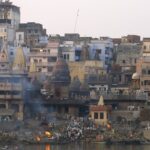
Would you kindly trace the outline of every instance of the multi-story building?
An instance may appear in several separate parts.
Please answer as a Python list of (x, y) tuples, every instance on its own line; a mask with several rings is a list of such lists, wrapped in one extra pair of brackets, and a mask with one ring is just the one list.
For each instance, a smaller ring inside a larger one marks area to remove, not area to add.
[(137, 63), (137, 67), (136, 70), (140, 77), (140, 90), (149, 94), (148, 95), (150, 98), (150, 38), (144, 38), (143, 40), (142, 53), (140, 58)]
[(89, 45), (89, 55), (90, 59), (94, 59), (95, 58), (95, 54), (98, 53), (99, 53), (99, 58), (102, 62), (103, 61), (105, 68), (107, 68), (111, 65), (113, 53), (113, 43), (111, 39), (107, 38), (108, 39), (104, 38), (100, 38), (100, 40), (91, 40), (90, 44)]
[(115, 75), (120, 76), (120, 84), (124, 84), (129, 85), (127, 84), (131, 83), (133, 73), (136, 71), (136, 64), (138, 59), (139, 59), (141, 51), (141, 46), (136, 44), (129, 43), (127, 44), (120, 44), (117, 48), (116, 59), (116, 63), (120, 68), (120, 73), (116, 72), (118, 73)]
[(44, 29), (42, 25), (38, 23), (33, 22), (29, 22), (27, 23), (22, 23), (19, 25), (19, 29), (16, 34), (16, 36), (17, 44), (24, 45), (24, 44), (29, 47), (45, 47), (48, 41), (48, 38), (46, 33), (46, 29)]
[[(87, 61), (72, 62), (68, 62), (70, 72), (71, 80), (72, 80), (76, 77), (78, 77), (81, 82), (83, 83), (84, 81), (89, 79), (89, 77), (88, 79), (89, 75), (94, 74), (92, 75), (96, 75), (96, 79), (97, 79), (95, 82), (99, 79), (100, 76), (106, 74), (106, 72), (104, 68), (103, 63), (102, 61), (94, 60), (85, 60)], [(97, 82), (96, 84), (98, 84)]]
[(121, 38), (121, 42), (124, 43), (140, 43), (140, 36), (136, 35), (126, 35), (128, 36), (124, 36)]
[(52, 72), (54, 66), (57, 59), (58, 54), (58, 50), (56, 49), (50, 49), (44, 48), (46, 49), (37, 48), (33, 48), (29, 54), (29, 62), (27, 66), (28, 67), (28, 71), (33, 70), (31, 69), (34, 63), (35, 68), (35, 72), (36, 70), (37, 74), (41, 74), (41, 73), (47, 76), (50, 76)]
[(63, 57), (66, 61), (75, 61), (75, 49), (74, 42), (72, 41), (64, 41), (62, 45), (60, 46), (61, 48), (62, 53)]
[(7, 42), (7, 44), (12, 45), (14, 45), (15, 35), (15, 31), (18, 29), (20, 21), (20, 8), (14, 5), (10, 2), (7, 0), (5, 1), (0, 1), (0, 38)]
[(12, 4), (13, 3), (8, 0), (3, 1), (1, 0), (0, 3), (0, 24), (2, 23), (6, 24), (10, 24), (13, 28), (18, 29), (20, 21), (20, 8)]
[[(18, 49), (17, 55), (14, 63), (13, 66), (10, 66), (9, 64), (7, 55), (5, 51), (0, 52), (0, 116), (1, 120), (15, 120), (13, 119), (19, 120), (23, 120), (24, 112), (23, 108), (24, 102), (24, 88), (25, 80), (27, 76), (24, 69), (25, 69), (25, 62), (23, 61), (24, 59), (21, 54), (21, 49)], [(19, 55), (19, 58), (17, 58), (18, 57)], [(23, 64), (24, 62), (24, 66)]]

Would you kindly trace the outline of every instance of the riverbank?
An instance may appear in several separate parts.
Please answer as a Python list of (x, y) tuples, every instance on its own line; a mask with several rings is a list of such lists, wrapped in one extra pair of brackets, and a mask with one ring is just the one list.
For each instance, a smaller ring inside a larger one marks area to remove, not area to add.
[(59, 120), (59, 123), (55, 124), (56, 123), (48, 123), (45, 121), (29, 120), (23, 123), (23, 122), (15, 124), (13, 128), (13, 123), (10, 124), (12, 124), (10, 130), (4, 124), (3, 127), (0, 132), (0, 144), (16, 144), (21, 143), (19, 144), (38, 145), (44, 144), (59, 145), (68, 144), (76, 142), (100, 143), (104, 143), (108, 145), (117, 144), (150, 144), (149, 140), (145, 138), (143, 133), (144, 129), (136, 127), (137, 128), (130, 127), (130, 128), (126, 125), (122, 125), (122, 127), (121, 128), (117, 127), (120, 125), (116, 124), (111, 125), (111, 128), (106, 126), (98, 126), (96, 125), (91, 121), (87, 119), (85, 120), (78, 118), (72, 118), (69, 120)]

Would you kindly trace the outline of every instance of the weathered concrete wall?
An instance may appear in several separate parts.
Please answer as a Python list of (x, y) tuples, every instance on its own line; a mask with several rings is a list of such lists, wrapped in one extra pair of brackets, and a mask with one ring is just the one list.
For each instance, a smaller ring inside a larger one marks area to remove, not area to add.
[(139, 117), (140, 115), (140, 111), (121, 111), (117, 110), (119, 111), (113, 111), (111, 114), (111, 118), (112, 120), (116, 120), (118, 116), (119, 117), (126, 118), (126, 120), (130, 120), (128, 121), (133, 120)]

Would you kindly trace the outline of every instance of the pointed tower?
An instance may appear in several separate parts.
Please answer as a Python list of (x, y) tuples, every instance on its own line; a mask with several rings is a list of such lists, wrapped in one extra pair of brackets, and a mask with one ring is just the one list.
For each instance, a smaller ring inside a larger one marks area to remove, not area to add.
[(36, 73), (37, 72), (36, 68), (36, 64), (33, 62), (31, 63), (30, 64), (29, 73)]
[(26, 66), (26, 62), (24, 54), (22, 47), (18, 47), (16, 51), (16, 55), (13, 63), (13, 70), (16, 71), (24, 71)]
[(37, 69), (36, 70), (36, 65), (33, 61), (32, 63), (31, 61), (29, 71), (29, 76), (32, 77), (36, 77)]
[(103, 96), (100, 96), (99, 100), (98, 105), (104, 106), (104, 100)]
[(107, 125), (109, 117), (110, 112), (111, 110), (111, 106), (108, 106), (104, 105), (104, 100), (103, 96), (100, 96), (100, 97), (99, 101), (97, 105), (94, 105), (90, 106), (90, 111), (91, 117), (96, 124), (101, 125), (105, 125), (103, 126)]
[(52, 74), (50, 80), (51, 85), (55, 92), (54, 98), (55, 97), (60, 98), (64, 98), (68, 97), (68, 95), (70, 80), (71, 80), (69, 68), (67, 63), (63, 58), (61, 52), (62, 51), (59, 51), (57, 60), (53, 68)]

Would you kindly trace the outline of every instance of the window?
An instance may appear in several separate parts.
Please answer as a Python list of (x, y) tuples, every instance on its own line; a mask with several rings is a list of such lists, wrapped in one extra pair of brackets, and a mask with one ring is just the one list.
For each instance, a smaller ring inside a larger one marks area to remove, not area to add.
[(122, 60), (122, 63), (125, 64), (127, 62), (124, 60)]
[(66, 61), (66, 54), (64, 54), (64, 58)]
[(38, 62), (37, 59), (34, 59), (34, 63), (37, 63)]
[(105, 54), (109, 54), (109, 50), (107, 48), (105, 51)]
[(2, 63), (1, 67), (5, 67), (4, 63), (3, 65)]
[(97, 49), (95, 50), (99, 53), (97, 54), (101, 54), (102, 49), (101, 51), (101, 49)]
[(39, 30), (35, 29), (35, 33), (38, 33), (38, 31)]
[(146, 70), (144, 69), (142, 69), (142, 74), (146, 74)]
[(148, 70), (148, 74), (150, 75), (150, 70)]
[(48, 67), (48, 72), (51, 72), (53, 69), (53, 67)]
[(20, 33), (19, 35), (19, 41), (23, 40), (22, 39), (22, 37)]
[(67, 54), (67, 60), (69, 60), (69, 54)]
[(136, 58), (135, 61), (134, 59), (135, 63), (137, 62)]
[(40, 68), (39, 67), (38, 72), (41, 72), (43, 70)]
[(96, 111), (94, 114), (94, 119), (98, 119), (98, 113)]
[(146, 50), (146, 46), (144, 45), (143, 49), (144, 47), (144, 50)]
[(143, 85), (143, 81), (141, 81), (141, 85)]
[(144, 80), (144, 85), (150, 85), (150, 80)]
[(11, 52), (10, 51), (10, 55), (13, 55), (15, 53)]
[(100, 119), (104, 119), (104, 113), (102, 112), (100, 112)]

